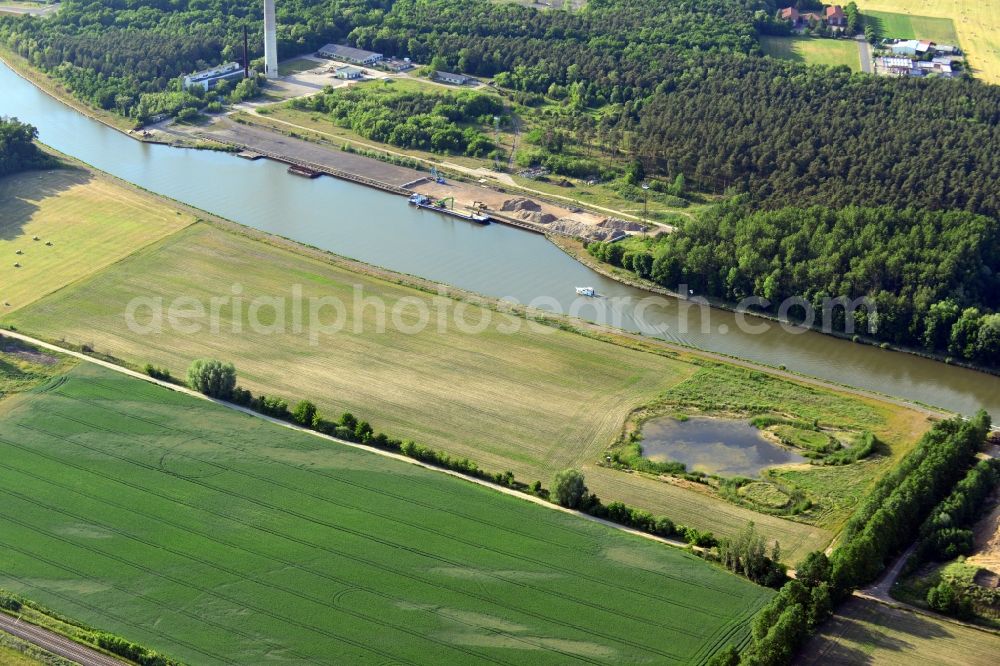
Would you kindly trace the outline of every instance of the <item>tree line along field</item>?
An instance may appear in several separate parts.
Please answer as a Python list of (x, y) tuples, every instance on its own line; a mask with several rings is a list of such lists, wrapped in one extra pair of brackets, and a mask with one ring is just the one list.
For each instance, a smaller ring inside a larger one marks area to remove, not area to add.
[[(935, 34), (919, 34), (923, 30), (931, 31), (941, 29), (944, 25), (928, 23), (927, 18), (951, 19), (960, 46), (967, 54), (976, 76), (990, 84), (1000, 84), (1000, 0), (864, 0), (858, 4), (863, 13), (873, 11), (906, 16), (914, 32), (913, 36), (928, 39), (935, 39)], [(890, 25), (902, 29), (907, 27), (907, 22), (894, 17), (888, 18)], [(886, 36), (897, 36), (887, 32)]]
[(993, 666), (1000, 651), (1000, 635), (909, 611), (888, 607), (870, 600), (854, 598), (841, 606), (834, 617), (823, 625), (820, 632), (809, 642), (800, 655), (797, 663), (807, 666), (825, 666), (829, 664), (872, 664), (880, 666), (911, 666), (915, 664), (935, 664), (939, 666)]
[(0, 468), (6, 481), (0, 491), (0, 585), (68, 615), (195, 664), (256, 663), (275, 661), (374, 663), (428, 661), (439, 663), (700, 663), (726, 644), (745, 641), (749, 619), (773, 593), (729, 574), (689, 554), (419, 467), (334, 444), (89, 364), (82, 364), (71, 372), (4, 400), (0, 428)]

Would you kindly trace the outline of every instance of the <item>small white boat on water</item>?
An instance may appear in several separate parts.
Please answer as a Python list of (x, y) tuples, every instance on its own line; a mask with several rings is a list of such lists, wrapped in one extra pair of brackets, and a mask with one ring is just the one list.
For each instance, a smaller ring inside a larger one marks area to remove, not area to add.
[(594, 297), (597, 295), (595, 289), (592, 287), (576, 287), (576, 293), (583, 296)]

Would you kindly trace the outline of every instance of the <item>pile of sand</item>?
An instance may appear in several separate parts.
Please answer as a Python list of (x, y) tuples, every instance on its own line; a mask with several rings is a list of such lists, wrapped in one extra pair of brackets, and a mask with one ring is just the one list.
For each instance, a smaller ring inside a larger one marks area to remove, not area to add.
[(554, 215), (537, 211), (532, 212), (526, 211), (519, 211), (516, 217), (536, 224), (547, 225), (559, 219)]
[(640, 232), (645, 230), (645, 227), (641, 223), (633, 221), (628, 221), (617, 218), (609, 217), (599, 222), (596, 226), (608, 229), (613, 229), (628, 232)]
[(583, 238), (589, 241), (610, 241), (617, 240), (626, 236), (625, 232), (617, 229), (605, 229), (568, 217), (564, 217), (554, 222), (550, 228), (552, 231)]
[(969, 563), (1000, 574), (1000, 502), (993, 507), (989, 514), (980, 519), (974, 528), (974, 553), (966, 559)]
[(541, 211), (541, 207), (537, 202), (522, 197), (505, 200), (501, 206), (500, 211), (511, 212), (527, 211), (536, 212)]

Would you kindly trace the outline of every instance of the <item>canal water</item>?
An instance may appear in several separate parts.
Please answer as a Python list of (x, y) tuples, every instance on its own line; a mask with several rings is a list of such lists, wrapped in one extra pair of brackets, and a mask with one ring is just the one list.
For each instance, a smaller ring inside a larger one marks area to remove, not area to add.
[(643, 425), (641, 444), (644, 456), (651, 460), (682, 462), (689, 470), (729, 477), (740, 476), (755, 478), (765, 469), (779, 465), (806, 461), (806, 458), (765, 438), (758, 429), (745, 420), (702, 417), (694, 417), (681, 421), (669, 416), (651, 420)]
[[(741, 329), (734, 314), (713, 309), (708, 315), (684, 302), (650, 295), (599, 275), (568, 256), (539, 235), (497, 224), (484, 227), (407, 207), (405, 199), (332, 178), (304, 179), (288, 175), (283, 165), (264, 160), (250, 162), (225, 153), (181, 149), (140, 143), (88, 118), (47, 95), (0, 63), (0, 115), (15, 116), (36, 126), (44, 143), (127, 181), (245, 225), (386, 268), (489, 295), (560, 311), (708, 350), (776, 366), (824, 379), (970, 414), (982, 406), (1000, 421), (1000, 378), (915, 357), (851, 343), (813, 332), (792, 333), (770, 323), (765, 332), (753, 333)], [(576, 297), (576, 286), (594, 286), (599, 298)]]

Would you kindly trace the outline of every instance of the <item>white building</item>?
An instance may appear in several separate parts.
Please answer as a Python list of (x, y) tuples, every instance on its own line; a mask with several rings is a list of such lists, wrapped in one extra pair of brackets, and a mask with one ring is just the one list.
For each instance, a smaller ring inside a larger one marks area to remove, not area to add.
[(344, 45), (332, 44), (327, 44), (318, 50), (316, 55), (320, 57), (341, 61), (348, 62), (358, 65), (370, 66), (375, 64), (383, 59), (383, 54), (364, 50)]
[(470, 81), (474, 80), (473, 78), (465, 75), (452, 73), (441, 71), (436, 71), (434, 75), (435, 80), (455, 85), (464, 85)]
[(910, 58), (900, 57), (882, 57), (881, 62), (882, 66), (888, 68), (911, 68), (913, 62)]
[(912, 56), (917, 54), (918, 50), (919, 42), (915, 40), (904, 40), (891, 45), (890, 49), (894, 55)]
[(344, 80), (354, 80), (363, 78), (364, 74), (364, 70), (351, 66), (344, 66), (336, 69), (334, 73), (336, 78)]
[(230, 62), (213, 68), (204, 70), (187, 75), (183, 78), (183, 87), (186, 89), (197, 86), (206, 91), (217, 86), (222, 81), (229, 80), (244, 79), (244, 74), (243, 67), (237, 62)]

